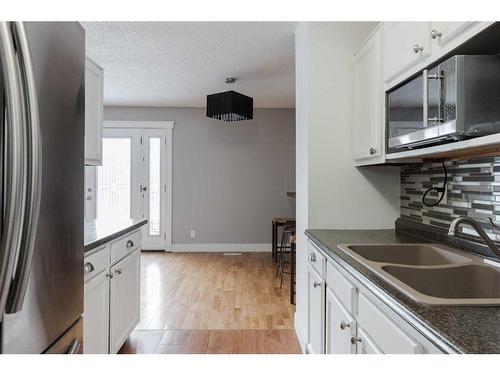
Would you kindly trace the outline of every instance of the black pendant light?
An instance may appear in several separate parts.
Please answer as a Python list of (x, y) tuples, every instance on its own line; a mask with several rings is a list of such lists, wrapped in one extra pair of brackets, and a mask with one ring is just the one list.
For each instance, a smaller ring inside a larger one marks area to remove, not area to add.
[[(206, 116), (215, 119), (230, 122), (249, 120), (253, 119), (253, 98), (244, 95), (232, 90), (209, 95), (207, 97)], [(235, 82), (236, 78), (227, 78), (226, 83), (231, 84)]]

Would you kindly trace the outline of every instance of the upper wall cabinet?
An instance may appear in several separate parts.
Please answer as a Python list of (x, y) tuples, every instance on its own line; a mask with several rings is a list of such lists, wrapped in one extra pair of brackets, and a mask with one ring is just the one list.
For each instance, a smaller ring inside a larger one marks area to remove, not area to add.
[(431, 22), (431, 26), (430, 37), (435, 41), (438, 48), (444, 46), (459, 37), (467, 30), (474, 25), (478, 24), (478, 22), (465, 22)]
[(383, 49), (384, 81), (389, 82), (413, 67), (420, 62), (427, 59), (431, 55), (430, 38), (430, 26), (429, 22), (385, 22), (383, 28)]
[(86, 61), (85, 82), (85, 165), (102, 165), (102, 139), (103, 117), (103, 69), (87, 57)]
[(384, 137), (383, 112), (382, 63), (382, 37), (380, 28), (377, 28), (374, 32), (354, 55), (354, 114), (353, 137), (353, 145), (354, 157), (356, 165), (363, 165), (379, 163), (383, 162), (384, 154), (383, 141)]
[(463, 22), (384, 22), (383, 27), (383, 65), (384, 89), (387, 90), (402, 82), (414, 74), (420, 71), (461, 45), (491, 25), (492, 22)]

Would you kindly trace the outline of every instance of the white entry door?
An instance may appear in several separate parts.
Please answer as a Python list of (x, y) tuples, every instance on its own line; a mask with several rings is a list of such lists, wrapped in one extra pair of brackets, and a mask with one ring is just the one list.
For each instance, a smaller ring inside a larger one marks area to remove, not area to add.
[(142, 248), (152, 250), (165, 249), (167, 216), (166, 197), (167, 192), (165, 163), (166, 157), (166, 129), (143, 129), (142, 133), (143, 171), (141, 192), (142, 190), (142, 197), (143, 217), (148, 218), (148, 224), (143, 227)]
[(146, 218), (149, 223), (143, 227), (142, 248), (146, 250), (161, 250), (166, 248), (167, 236), (166, 232), (167, 220), (166, 197), (166, 133), (166, 129), (112, 128), (105, 128), (103, 132), (103, 159), (102, 166), (98, 166), (95, 180), (96, 210), (96, 218), (101, 219), (109, 219), (127, 217), (138, 219)]

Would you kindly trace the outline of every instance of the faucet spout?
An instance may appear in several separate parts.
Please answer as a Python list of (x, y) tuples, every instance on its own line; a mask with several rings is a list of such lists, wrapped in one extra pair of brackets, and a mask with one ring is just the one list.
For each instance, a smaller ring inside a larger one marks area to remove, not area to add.
[(448, 233), (449, 236), (455, 236), (457, 229), (461, 224), (465, 224), (469, 225), (473, 227), (480, 237), (494, 254), (498, 257), (500, 257), (500, 250), (494, 242), (490, 238), (482, 228), (479, 222), (472, 218), (463, 216), (460, 216), (453, 220), (450, 225)]

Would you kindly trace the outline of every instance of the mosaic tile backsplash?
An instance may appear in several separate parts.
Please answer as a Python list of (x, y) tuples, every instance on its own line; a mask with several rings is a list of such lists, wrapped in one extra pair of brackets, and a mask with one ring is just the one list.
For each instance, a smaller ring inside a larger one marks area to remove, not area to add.
[[(401, 168), (401, 217), (407, 219), (437, 227), (448, 228), (451, 221), (458, 216), (469, 216), (479, 221), (486, 232), (493, 240), (500, 241), (500, 229), (495, 228), (488, 222), (488, 218), (492, 218), (495, 224), (500, 225), (500, 157), (490, 157), (472, 160), (450, 161), (445, 162), (448, 173), (448, 179), (446, 196), (440, 204), (434, 207), (428, 207), (422, 204), (422, 195), (428, 188), (442, 186), (444, 179), (444, 171), (440, 162), (434, 163), (411, 164)], [(434, 203), (440, 193), (433, 191), (426, 196), (426, 202)], [(467, 226), (461, 226), (461, 231), (470, 235), (477, 236), (475, 231)]]

